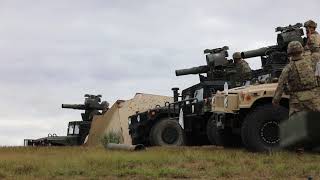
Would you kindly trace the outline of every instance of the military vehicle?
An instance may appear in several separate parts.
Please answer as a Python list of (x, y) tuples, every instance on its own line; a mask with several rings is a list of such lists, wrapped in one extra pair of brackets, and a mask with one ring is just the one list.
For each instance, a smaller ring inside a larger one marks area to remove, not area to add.
[[(172, 88), (174, 102), (172, 103), (167, 102), (165, 106), (162, 107), (158, 106), (145, 112), (138, 112), (137, 114), (130, 116), (128, 120), (129, 126), (129, 133), (131, 136), (133, 144), (156, 145), (162, 146), (165, 145), (174, 145), (197, 144), (208, 143), (206, 132), (206, 127), (207, 121), (212, 115), (210, 100), (211, 96), (218, 90), (222, 90), (226, 82), (232, 87), (237, 86), (237, 83), (231, 80), (235, 73), (234, 63), (230, 60), (227, 59), (229, 47), (225, 46), (221, 48), (203, 50), (206, 55), (206, 61), (207, 65), (187, 69), (175, 70), (176, 76), (192, 74), (199, 74), (200, 83), (183, 90), (181, 94), (178, 92), (179, 88)], [(202, 74), (206, 72), (206, 76)]]
[(279, 123), (288, 118), (288, 95), (283, 96), (279, 106), (272, 106), (272, 100), (277, 84), (277, 79), (280, 75), (284, 67), (288, 62), (287, 51), (287, 45), (292, 41), (299, 41), (304, 44), (302, 24), (298, 23), (299, 24), (276, 28), (277, 36), (277, 45), (271, 46), (249, 51), (241, 52), (243, 58), (261, 57), (262, 69), (255, 71), (256, 77), (251, 85), (236, 88), (228, 89), (216, 93), (212, 99), (212, 108), (213, 114), (207, 125), (208, 136), (213, 144), (227, 146), (238, 142), (241, 136), (242, 142), (247, 149), (251, 151), (267, 151), (274, 150), (279, 148)]
[(90, 129), (92, 120), (95, 115), (100, 115), (104, 113), (108, 110), (109, 103), (106, 101), (101, 102), (101, 95), (91, 95), (87, 94), (83, 97), (85, 97), (84, 104), (62, 104), (62, 108), (81, 110), (86, 111), (83, 113), (81, 113), (82, 121), (72, 121), (68, 123), (67, 136), (58, 136), (55, 134), (50, 134), (46, 137), (41, 138), (37, 139), (24, 139), (24, 146), (69, 146), (82, 145), (85, 141)]

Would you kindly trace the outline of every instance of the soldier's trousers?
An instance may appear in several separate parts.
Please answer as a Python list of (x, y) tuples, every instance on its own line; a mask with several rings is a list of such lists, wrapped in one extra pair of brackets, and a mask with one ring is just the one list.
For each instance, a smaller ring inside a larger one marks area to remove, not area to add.
[(304, 111), (315, 111), (320, 112), (320, 87), (310, 90), (301, 92), (294, 93), (294, 94), (290, 96), (290, 100), (289, 104), (290, 108), (289, 112), (289, 116), (297, 112)]

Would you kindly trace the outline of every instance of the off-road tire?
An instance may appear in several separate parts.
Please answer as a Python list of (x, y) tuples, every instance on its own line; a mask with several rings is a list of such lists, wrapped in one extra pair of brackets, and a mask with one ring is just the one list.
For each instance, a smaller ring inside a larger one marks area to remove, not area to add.
[(220, 129), (216, 126), (216, 120), (212, 118), (211, 117), (208, 121), (207, 126), (207, 136), (211, 144), (219, 146), (232, 147), (239, 146), (241, 143), (241, 139), (238, 138), (240, 137), (232, 133), (232, 131), (230, 128)]
[(153, 126), (150, 132), (150, 144), (154, 146), (181, 146), (186, 144), (186, 137), (184, 131), (181, 127), (177, 120), (165, 118), (166, 119), (162, 119)]
[(277, 150), (279, 149), (279, 125), (281, 121), (288, 119), (288, 109), (282, 106), (275, 107), (271, 104), (266, 104), (257, 107), (250, 112), (244, 119), (241, 130), (241, 137), (244, 145), (249, 151), (256, 152), (267, 152)]

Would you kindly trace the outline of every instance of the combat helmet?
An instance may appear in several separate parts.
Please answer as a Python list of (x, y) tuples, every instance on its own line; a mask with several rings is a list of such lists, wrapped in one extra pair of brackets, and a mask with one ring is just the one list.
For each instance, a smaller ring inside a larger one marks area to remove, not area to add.
[(317, 23), (312, 20), (309, 20), (304, 23), (304, 27), (310, 27), (317, 28)]
[(293, 41), (289, 43), (288, 46), (287, 50), (287, 54), (292, 56), (299, 55), (303, 53), (304, 49), (302, 45), (299, 41)]
[(241, 55), (240, 52), (235, 52), (233, 55), (233, 59), (235, 60), (236, 59), (241, 59)]

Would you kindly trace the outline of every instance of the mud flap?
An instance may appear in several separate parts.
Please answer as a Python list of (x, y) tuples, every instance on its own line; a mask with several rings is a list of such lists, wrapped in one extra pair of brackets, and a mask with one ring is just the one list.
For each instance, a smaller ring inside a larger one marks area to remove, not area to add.
[(311, 148), (320, 146), (320, 112), (300, 112), (291, 116), (288, 120), (284, 121), (280, 124), (280, 145), (282, 148), (301, 147), (307, 147)]

